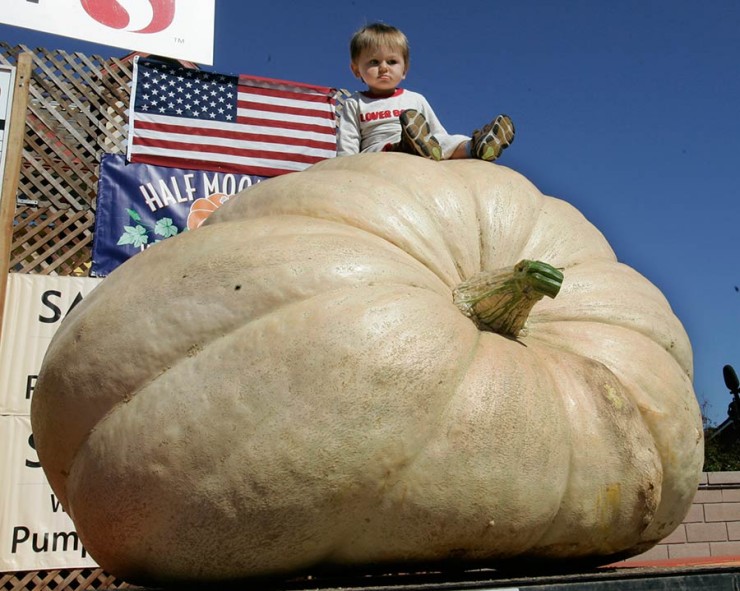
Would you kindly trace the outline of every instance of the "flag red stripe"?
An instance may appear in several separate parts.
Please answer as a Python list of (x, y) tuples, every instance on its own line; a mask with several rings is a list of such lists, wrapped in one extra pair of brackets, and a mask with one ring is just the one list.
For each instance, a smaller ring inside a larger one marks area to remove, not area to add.
[(240, 82), (238, 86), (238, 91), (247, 94), (266, 96), (277, 98), (282, 98), (302, 101), (307, 102), (326, 104), (331, 104), (332, 99), (325, 94), (311, 94), (286, 90), (245, 85)]
[(208, 137), (214, 137), (245, 141), (257, 141), (269, 143), (308, 147), (317, 149), (333, 151), (336, 147), (336, 141), (321, 141), (314, 139), (281, 136), (222, 129), (193, 127), (182, 125), (153, 122), (140, 120), (136, 124), (137, 130), (150, 130), (162, 133), (169, 133), (178, 135)]
[(329, 95), (333, 92), (333, 88), (314, 85), (298, 82), (288, 81), (261, 77), (249, 75), (238, 75), (238, 83), (246, 85), (255, 85), (259, 87), (266, 87), (271, 88), (282, 87), (287, 90), (298, 89), (321, 94)]
[(336, 132), (334, 128), (325, 126), (300, 123), (289, 120), (281, 120), (263, 119), (255, 117), (238, 116), (237, 122), (241, 124), (269, 127), (281, 129), (303, 131), (335, 136)]
[(197, 150), (195, 145), (191, 144), (184, 148), (182, 143), (165, 140), (148, 138), (136, 137), (133, 142), (135, 146), (144, 146), (152, 148), (173, 149), (187, 149), (194, 153), (224, 154), (246, 158), (259, 158), (280, 160), (308, 164), (313, 164), (326, 158), (317, 156), (268, 150), (262, 150), (213, 145), (197, 145)]
[[(130, 162), (134, 162), (167, 167), (183, 168), (183, 162), (187, 163), (189, 168), (193, 169), (224, 173), (229, 173), (244, 174), (245, 165), (226, 163), (218, 163), (191, 158), (185, 159), (149, 155), (133, 154)], [(250, 175), (270, 177), (281, 175), (296, 171), (292, 170), (249, 165), (247, 167)]]
[(324, 119), (331, 120), (335, 118), (332, 112), (297, 107), (293, 107), (282, 105), (277, 105), (261, 102), (247, 101), (240, 98), (237, 103), (238, 108), (250, 109), (269, 112)]

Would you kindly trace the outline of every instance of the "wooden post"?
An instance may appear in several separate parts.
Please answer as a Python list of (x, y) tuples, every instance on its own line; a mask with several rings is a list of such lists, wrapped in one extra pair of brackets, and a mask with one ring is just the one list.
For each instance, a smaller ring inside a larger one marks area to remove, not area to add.
[(16, 68), (12, 106), (9, 119), (10, 125), (6, 134), (3, 148), (6, 152), (5, 168), (0, 196), (0, 338), (2, 338), (2, 333), (13, 232), (13, 224), (16, 208), (16, 198), (20, 176), (28, 99), (32, 68), (33, 55), (28, 52), (23, 52), (18, 56)]

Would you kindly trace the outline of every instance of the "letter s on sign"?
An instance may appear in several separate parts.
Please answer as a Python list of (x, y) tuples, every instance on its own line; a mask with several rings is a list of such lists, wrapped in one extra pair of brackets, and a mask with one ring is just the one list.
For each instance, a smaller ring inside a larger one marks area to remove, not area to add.
[(93, 18), (102, 24), (115, 29), (124, 29), (128, 24), (130, 19), (128, 14), (124, 8), (115, 0), (81, 0), (82, 8)]
[[(131, 19), (125, 8), (116, 0), (80, 0), (83, 8), (92, 18), (104, 25), (116, 29), (123, 29), (128, 26)], [(173, 22), (175, 11), (175, 0), (148, 0), (151, 5), (153, 13), (152, 20), (145, 27), (132, 32), (149, 34), (159, 32), (167, 28)]]
[(144, 33), (157, 33), (167, 28), (173, 21), (175, 13), (175, 0), (149, 0), (152, 6), (153, 12), (153, 17), (151, 22), (145, 27), (135, 32)]

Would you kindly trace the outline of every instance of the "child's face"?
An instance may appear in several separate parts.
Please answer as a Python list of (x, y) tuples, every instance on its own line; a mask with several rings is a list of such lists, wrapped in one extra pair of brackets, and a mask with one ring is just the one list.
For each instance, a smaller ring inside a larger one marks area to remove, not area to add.
[(406, 71), (406, 65), (401, 52), (399, 50), (386, 47), (379, 47), (362, 51), (356, 61), (351, 62), (351, 68), (355, 76), (362, 79), (368, 87), (374, 94), (390, 96), (405, 77)]

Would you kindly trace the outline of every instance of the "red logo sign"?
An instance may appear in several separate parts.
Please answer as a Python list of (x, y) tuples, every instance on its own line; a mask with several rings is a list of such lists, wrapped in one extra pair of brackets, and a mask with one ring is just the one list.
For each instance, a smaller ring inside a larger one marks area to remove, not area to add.
[[(116, 29), (125, 29), (129, 24), (131, 20), (129, 13), (117, 0), (80, 0), (83, 8), (90, 16), (103, 25)], [(152, 19), (146, 26), (133, 32), (149, 34), (159, 32), (165, 29), (172, 23), (175, 12), (175, 0), (148, 0), (153, 12)]]

